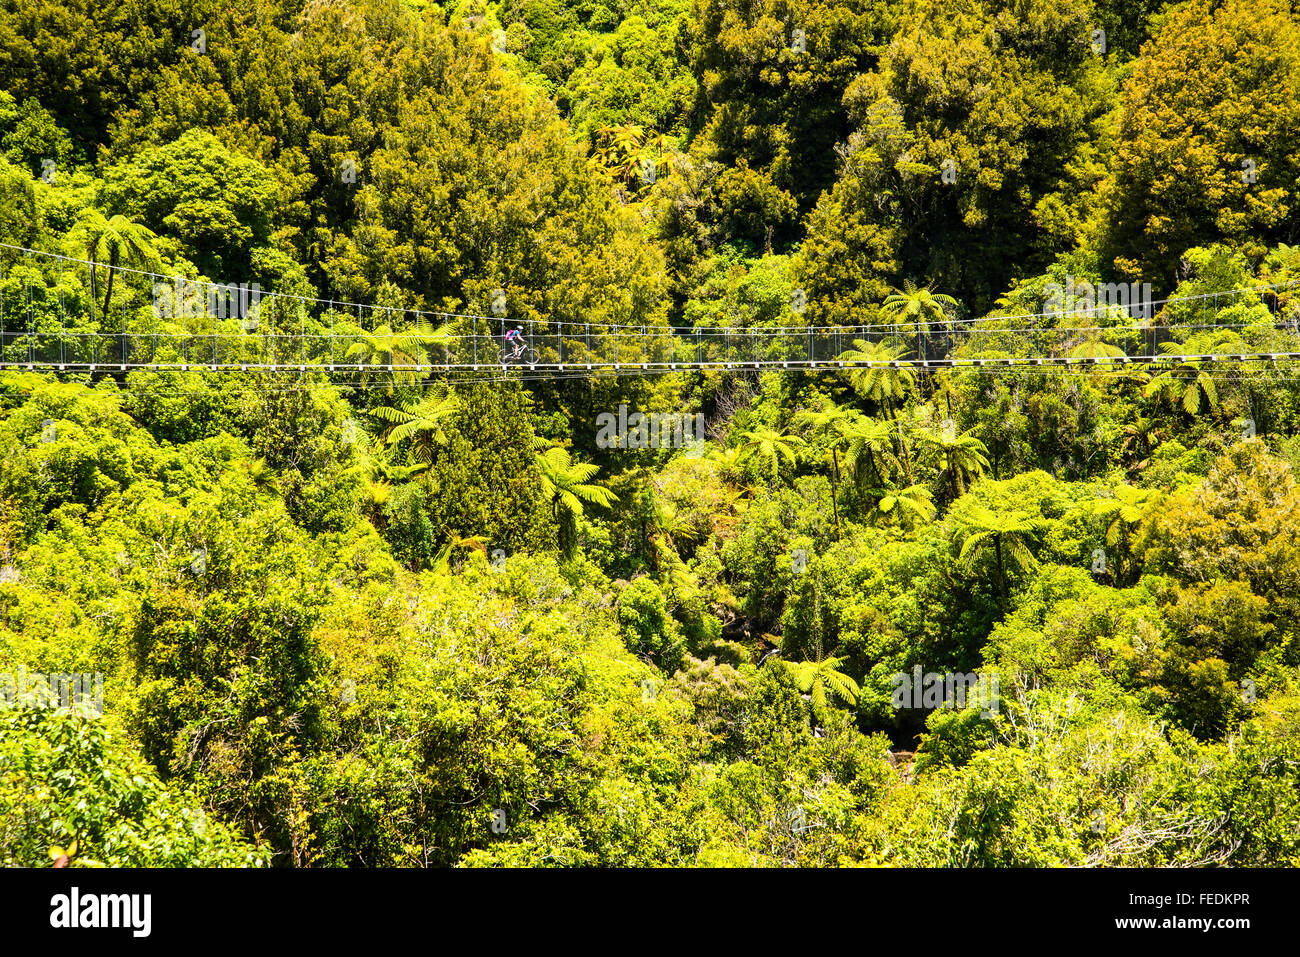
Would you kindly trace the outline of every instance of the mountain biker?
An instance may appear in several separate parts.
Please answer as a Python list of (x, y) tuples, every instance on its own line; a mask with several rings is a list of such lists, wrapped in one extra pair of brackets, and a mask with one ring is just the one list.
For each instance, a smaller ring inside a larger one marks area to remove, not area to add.
[(517, 359), (523, 351), (525, 344), (520, 328), (515, 328), (508, 331), (505, 336), (505, 343), (508, 349), (513, 344), (514, 351), (511, 359)]

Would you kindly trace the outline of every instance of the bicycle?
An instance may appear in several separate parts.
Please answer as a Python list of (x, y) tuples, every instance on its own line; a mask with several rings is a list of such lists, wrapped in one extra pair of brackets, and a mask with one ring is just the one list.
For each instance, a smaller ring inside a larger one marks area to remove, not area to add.
[(499, 351), (498, 360), (503, 366), (522, 360), (524, 356), (532, 351), (530, 346), (524, 343), (517, 356), (513, 346), (509, 346)]

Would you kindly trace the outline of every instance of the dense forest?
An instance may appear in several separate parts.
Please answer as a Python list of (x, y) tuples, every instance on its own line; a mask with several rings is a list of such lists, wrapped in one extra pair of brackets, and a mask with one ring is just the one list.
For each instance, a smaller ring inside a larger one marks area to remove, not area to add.
[[(826, 866), (1297, 865), (1300, 857), (1300, 382), (1292, 363), (1202, 357), (1300, 322), (1300, 10), (1290, 0), (345, 0), (3, 0), (0, 9), (0, 293), (7, 318), (123, 333), (153, 318), (141, 270), (318, 299), (493, 316), (498, 295), (511, 320), (712, 329), (1042, 317), (1054, 285), (1149, 283), (1166, 340), (1159, 363), (929, 370), (865, 363), (900, 354), (884, 342), (845, 342), (845, 368), (568, 375), (299, 370), (0, 371), (0, 673), (103, 675), (103, 709), (35, 707), (16, 678), (0, 715), (0, 864), (27, 866)], [(682, 444), (603, 440), (621, 410), (702, 421), (702, 434)], [(421, 354), (420, 338), (381, 330), (357, 340), (375, 355)], [(948, 676), (940, 694), (898, 693), (925, 675)], [(1104, 359), (1108, 346), (1084, 335), (1070, 354)], [(997, 696), (953, 694), (956, 674)], [(28, 346), (0, 333), (14, 362)]]

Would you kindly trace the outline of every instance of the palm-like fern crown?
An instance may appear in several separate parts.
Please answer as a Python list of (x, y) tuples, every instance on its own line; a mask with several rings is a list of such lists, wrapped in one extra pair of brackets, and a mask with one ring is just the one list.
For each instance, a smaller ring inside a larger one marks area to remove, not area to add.
[(391, 446), (407, 441), (414, 441), (416, 460), (428, 465), (431, 461), (433, 446), (445, 444), (448, 440), (442, 425), (459, 410), (459, 404), (454, 393), (448, 393), (440, 396), (436, 394), (403, 404), (398, 407), (377, 407), (373, 415), (391, 424), (384, 432), (384, 442)]
[(883, 342), (872, 342), (856, 339), (853, 347), (840, 354), (840, 360), (860, 366), (849, 371), (849, 382), (862, 397), (878, 402), (900, 398), (915, 385), (915, 374), (906, 368), (892, 368), (884, 364), (897, 361), (906, 349), (902, 346), (892, 346)]
[(409, 330), (396, 331), (386, 324), (379, 327), (372, 332), (361, 332), (356, 343), (349, 348), (348, 355), (367, 353), (373, 357), (385, 357), (391, 362), (397, 361), (423, 363), (427, 354), (427, 347), (449, 341), (448, 328), (445, 324), (436, 328), (421, 320)]
[(928, 522), (934, 518), (937, 512), (929, 489), (921, 485), (912, 485), (900, 490), (876, 490), (880, 497), (868, 516), (868, 521), (875, 525), (882, 522), (896, 521), (905, 526), (909, 526), (918, 521)]
[(1173, 402), (1179, 404), (1188, 415), (1195, 415), (1200, 411), (1202, 395), (1212, 411), (1218, 408), (1217, 387), (1209, 370), (1203, 367), (1203, 360), (1192, 357), (1213, 348), (1212, 344), (1194, 337), (1186, 343), (1166, 342), (1159, 346), (1165, 357), (1159, 362), (1166, 369), (1150, 381), (1143, 390), (1146, 396), (1167, 396)]
[(944, 306), (957, 307), (957, 302), (952, 296), (932, 292), (928, 287), (918, 288), (912, 280), (906, 278), (902, 291), (896, 291), (886, 298), (882, 305), (882, 314), (892, 318), (905, 317), (909, 318), (938, 320), (944, 318), (945, 314)]
[(988, 450), (984, 443), (968, 431), (957, 434), (950, 430), (942, 428), (936, 431), (931, 427), (923, 430), (920, 434), (926, 444), (945, 453), (970, 453), (981, 457), (987, 454)]
[(563, 506), (565, 510), (576, 516), (584, 514), (584, 503), (609, 506), (616, 500), (615, 494), (600, 486), (586, 483), (599, 472), (599, 466), (589, 463), (574, 463), (566, 449), (556, 446), (535, 457), (539, 472), (544, 497)]
[(853, 412), (831, 402), (818, 409), (802, 410), (795, 418), (795, 424), (811, 434), (821, 436), (834, 445), (843, 445), (846, 441), (846, 429), (852, 418)]
[(93, 262), (106, 255), (111, 259), (134, 258), (149, 260), (156, 258), (150, 243), (159, 237), (143, 225), (139, 224), (120, 214), (108, 217), (98, 210), (90, 210), (75, 224), (68, 236), (72, 241), (83, 245), (89, 259)]
[(742, 443), (739, 448), (739, 458), (743, 461), (755, 460), (764, 471), (776, 475), (782, 462), (794, 465), (797, 458), (797, 449), (805, 444), (799, 436), (783, 433), (767, 426), (741, 433)]
[(1118, 357), (1125, 354), (1123, 349), (1115, 345), (1102, 341), (1099, 337), (1093, 336), (1074, 346), (1068, 353), (1070, 358), (1085, 358), (1092, 359)]
[(1128, 485), (1118, 485), (1115, 490), (1115, 497), (1095, 499), (1089, 506), (1089, 510), (1095, 515), (1108, 523), (1106, 536), (1109, 544), (1115, 545), (1124, 526), (1136, 526), (1145, 520), (1162, 497), (1160, 491), (1149, 489), (1142, 489)]
[(870, 462), (878, 467), (882, 465), (895, 469), (899, 468), (899, 462), (893, 451), (894, 427), (888, 422), (873, 419), (859, 413), (854, 413), (842, 428), (848, 444), (845, 463), (861, 482), (867, 475), (865, 466)]
[(814, 659), (790, 665), (796, 686), (802, 693), (809, 694), (815, 713), (824, 714), (829, 705), (827, 691), (851, 705), (856, 704), (860, 693), (860, 687), (850, 677), (839, 670), (845, 659), (841, 657), (822, 657), (819, 653)]
[(1042, 527), (1042, 520), (1022, 510), (994, 512), (982, 505), (976, 505), (959, 518), (959, 534), (963, 539), (958, 561), (972, 560), (986, 549), (998, 542), (1006, 555), (1017, 563), (1028, 567), (1035, 563), (1027, 544), (1027, 539), (1034, 535)]

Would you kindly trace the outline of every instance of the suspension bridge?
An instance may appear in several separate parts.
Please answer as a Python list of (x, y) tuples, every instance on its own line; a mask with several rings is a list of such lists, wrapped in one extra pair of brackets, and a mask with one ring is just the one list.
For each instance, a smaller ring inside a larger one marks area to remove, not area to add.
[[(1115, 367), (1128, 364), (1293, 361), (1300, 357), (1300, 281), (1144, 302), (1066, 303), (1065, 308), (1033, 314), (853, 325), (672, 326), (578, 322), (501, 314), (448, 313), (384, 305), (349, 303), (262, 291), (255, 286), (203, 282), (0, 243), (0, 369), (105, 374), (134, 370), (297, 371), (341, 376), (378, 374), (429, 376), (454, 373), (551, 374), (573, 377), (715, 369), (804, 370), (887, 367), (923, 371), (968, 367)], [(503, 338), (508, 329), (518, 329), (523, 339), (520, 356)]]

